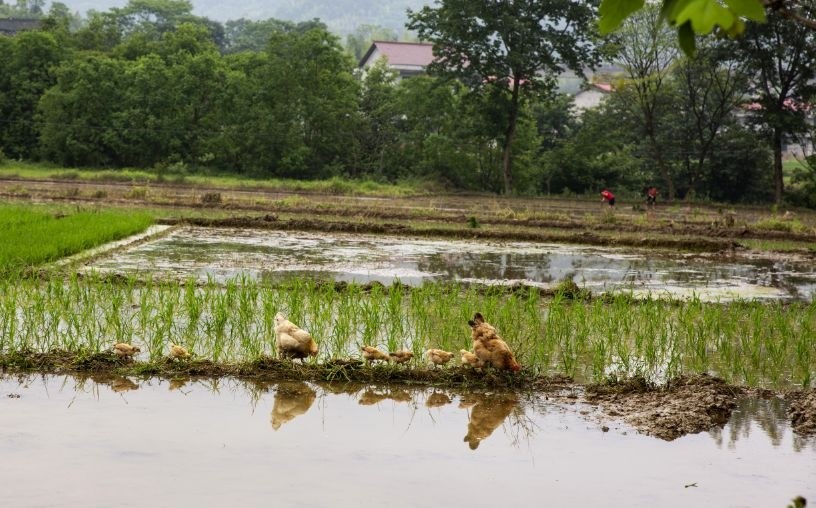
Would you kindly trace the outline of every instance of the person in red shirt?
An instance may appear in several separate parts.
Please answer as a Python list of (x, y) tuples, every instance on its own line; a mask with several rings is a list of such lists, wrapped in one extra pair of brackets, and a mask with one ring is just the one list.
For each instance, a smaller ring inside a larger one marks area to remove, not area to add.
[(608, 189), (605, 189), (601, 191), (602, 202), (607, 201), (611, 207), (614, 207), (615, 202), (615, 198), (614, 194), (609, 191)]
[(658, 189), (653, 186), (648, 188), (646, 195), (647, 206), (654, 207), (656, 203), (656, 198), (658, 193)]

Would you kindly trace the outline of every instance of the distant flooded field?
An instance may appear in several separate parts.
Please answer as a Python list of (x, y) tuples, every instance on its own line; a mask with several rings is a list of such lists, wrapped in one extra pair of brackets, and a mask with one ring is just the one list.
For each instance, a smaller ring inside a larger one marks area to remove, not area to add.
[(805, 260), (712, 255), (705, 256), (642, 250), (517, 242), (496, 243), (474, 241), (403, 238), (384, 236), (271, 231), (266, 230), (181, 227), (160, 238), (125, 249), (98, 260), (85, 269), (128, 274), (138, 273), (177, 278), (195, 277), (204, 280), (209, 277), (221, 282), (243, 273), (255, 278), (280, 279), (295, 276), (364, 283), (374, 281), (389, 284), (397, 280), (410, 285), (418, 285), (425, 281), (449, 280), (490, 284), (521, 284), (550, 288), (564, 278), (571, 278), (581, 286), (596, 292), (624, 290), (639, 295), (686, 297), (694, 295), (704, 300), (761, 299), (791, 299), (810, 300), (816, 292), (816, 265)]
[(528, 506), (542, 503), (563, 506), (784, 506), (795, 495), (816, 498), (816, 444), (794, 434), (786, 424), (784, 401), (743, 398), (725, 428), (667, 442), (639, 434), (619, 421), (601, 421), (592, 407), (513, 393), (307, 383), (242, 383), (229, 379), (214, 381), (135, 379), (116, 377), (77, 378), (57, 376), (0, 377), (0, 478), (0, 505), (20, 507), (49, 506), (161, 506), (165, 505), (316, 506), (460, 506), (477, 491), (481, 506)]

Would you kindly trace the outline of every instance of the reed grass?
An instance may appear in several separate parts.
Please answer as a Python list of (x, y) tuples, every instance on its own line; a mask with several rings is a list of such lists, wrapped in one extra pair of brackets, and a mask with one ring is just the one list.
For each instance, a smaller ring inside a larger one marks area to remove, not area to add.
[(255, 362), (275, 355), (273, 317), (279, 311), (313, 335), (321, 347), (315, 364), (359, 356), (359, 347), (365, 344), (392, 350), (407, 348), (415, 353), (414, 367), (425, 363), (422, 353), (433, 346), (452, 351), (472, 348), (467, 320), (477, 311), (483, 313), (511, 346), (528, 372), (538, 375), (567, 375), (579, 381), (600, 381), (640, 376), (657, 384), (682, 374), (709, 372), (738, 385), (780, 388), (811, 385), (816, 357), (816, 303), (773, 303), (737, 302), (726, 304), (645, 300), (634, 303), (626, 296), (577, 302), (560, 294), (545, 300), (537, 292), (509, 293), (501, 288), (464, 287), (447, 283), (430, 283), (410, 289), (400, 285), (364, 287), (353, 284), (344, 287), (312, 281), (295, 280), (278, 285), (246, 278), (231, 279), (226, 285), (160, 282), (149, 279), (114, 281), (95, 276), (63, 278), (57, 275), (46, 279), (0, 280), (0, 357), (21, 352), (95, 354), (108, 350), (116, 342), (131, 342), (143, 349), (136, 361), (154, 363), (165, 361), (169, 341), (185, 345), (197, 359), (223, 364)]

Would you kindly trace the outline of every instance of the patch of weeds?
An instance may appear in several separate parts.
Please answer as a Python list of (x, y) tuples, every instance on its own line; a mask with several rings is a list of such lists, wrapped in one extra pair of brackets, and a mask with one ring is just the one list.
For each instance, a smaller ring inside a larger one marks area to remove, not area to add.
[(787, 218), (783, 216), (774, 216), (756, 222), (753, 226), (758, 229), (762, 230), (777, 231), (792, 233), (803, 233), (808, 232), (808, 227), (799, 220), (794, 218)]
[(221, 193), (217, 192), (209, 192), (202, 195), (200, 199), (202, 204), (209, 205), (213, 205), (222, 203), (222, 198)]
[(71, 187), (64, 190), (64, 196), (67, 198), (75, 198), (79, 196), (80, 194), (80, 189), (77, 187)]
[(472, 216), (468, 218), (468, 227), (474, 229), (481, 227), (479, 222), (475, 216)]
[(28, 189), (20, 185), (14, 185), (8, 189), (8, 193), (13, 196), (19, 198), (30, 198), (31, 195)]
[(143, 187), (134, 187), (124, 196), (128, 199), (146, 199), (147, 195), (147, 189)]
[(610, 210), (602, 214), (599, 218), (599, 222), (602, 224), (616, 224), (619, 222), (617, 216)]
[(78, 180), (80, 177), (79, 173), (75, 171), (62, 171), (64, 172), (55, 173), (49, 176), (50, 178), (58, 180)]
[(555, 287), (554, 294), (563, 298), (574, 300), (590, 300), (592, 296), (591, 291), (579, 287), (575, 281), (569, 278), (565, 278)]
[(92, 198), (99, 199), (103, 199), (107, 197), (108, 195), (106, 191), (104, 190), (95, 190), (91, 195)]

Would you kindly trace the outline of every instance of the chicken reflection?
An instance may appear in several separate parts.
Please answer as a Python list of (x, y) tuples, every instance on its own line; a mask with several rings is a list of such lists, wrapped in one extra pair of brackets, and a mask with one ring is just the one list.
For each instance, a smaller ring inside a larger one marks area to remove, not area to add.
[(285, 382), (277, 385), (277, 389), (271, 415), (271, 425), (274, 430), (278, 430), (282, 425), (306, 413), (310, 409), (316, 398), (316, 391), (304, 382)]
[(519, 404), (517, 396), (511, 393), (491, 394), (472, 393), (462, 397), (459, 408), (470, 408), (467, 433), (464, 439), (468, 444), (471, 450), (476, 450), (482, 441), (489, 437), (512, 414)]

